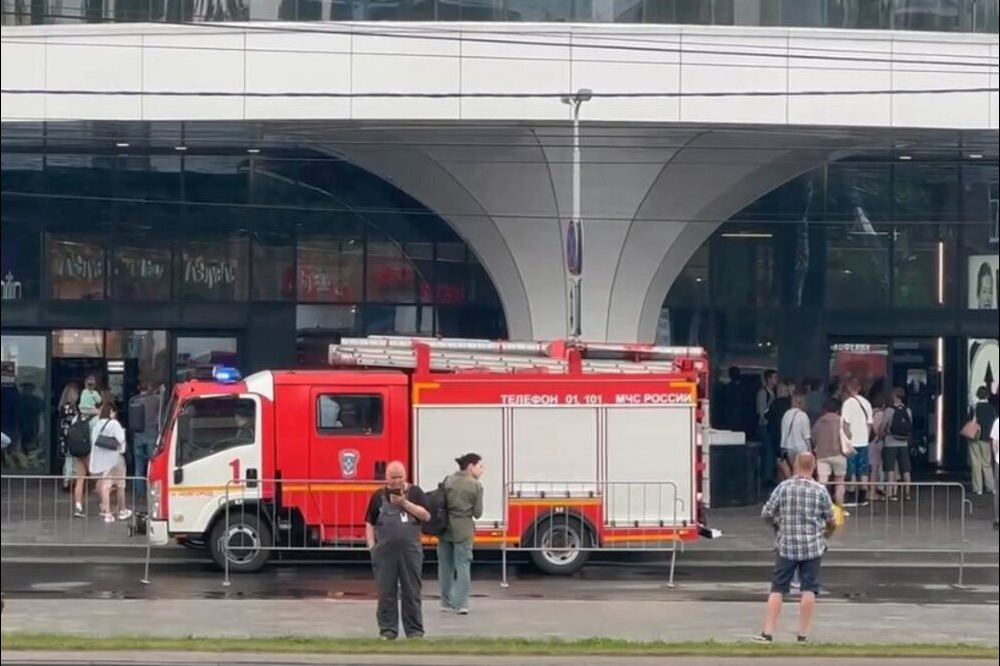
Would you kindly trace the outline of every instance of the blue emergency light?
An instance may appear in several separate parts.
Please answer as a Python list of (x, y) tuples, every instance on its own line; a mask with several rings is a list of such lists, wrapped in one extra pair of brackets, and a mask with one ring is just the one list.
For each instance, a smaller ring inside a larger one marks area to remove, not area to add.
[(229, 384), (238, 382), (241, 378), (240, 372), (234, 368), (223, 366), (216, 366), (213, 368), (212, 375), (214, 380), (219, 383)]

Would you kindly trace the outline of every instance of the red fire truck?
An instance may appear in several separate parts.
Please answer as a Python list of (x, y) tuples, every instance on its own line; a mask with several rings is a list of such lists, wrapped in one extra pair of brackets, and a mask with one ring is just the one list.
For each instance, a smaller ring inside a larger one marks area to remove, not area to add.
[(150, 469), (148, 535), (155, 546), (174, 541), (208, 549), (216, 563), (238, 573), (258, 570), (282, 547), (364, 547), (364, 510), (371, 493), (381, 485), (389, 461), (404, 461), (414, 482), (429, 491), (455, 469), (454, 458), (471, 450), (483, 456), (488, 471), (484, 477), (484, 514), (477, 523), (476, 548), (521, 548), (545, 572), (564, 575), (580, 569), (593, 549), (698, 539), (700, 531), (702, 404), (709, 365), (702, 349), (566, 342), (535, 343), (388, 337), (345, 339), (330, 348), (330, 369), (265, 371), (242, 378), (232, 369), (221, 368), (175, 387)]

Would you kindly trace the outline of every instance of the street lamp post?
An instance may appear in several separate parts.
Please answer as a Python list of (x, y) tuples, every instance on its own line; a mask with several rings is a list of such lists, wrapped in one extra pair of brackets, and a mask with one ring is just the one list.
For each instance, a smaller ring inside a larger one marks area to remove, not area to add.
[(581, 176), (580, 117), (580, 110), (583, 103), (592, 99), (593, 94), (590, 89), (579, 89), (575, 95), (561, 97), (562, 102), (570, 106), (572, 121), (572, 217), (567, 227), (566, 248), (566, 264), (569, 294), (568, 333), (569, 338), (575, 340), (580, 338), (582, 331), (581, 312), (583, 237)]

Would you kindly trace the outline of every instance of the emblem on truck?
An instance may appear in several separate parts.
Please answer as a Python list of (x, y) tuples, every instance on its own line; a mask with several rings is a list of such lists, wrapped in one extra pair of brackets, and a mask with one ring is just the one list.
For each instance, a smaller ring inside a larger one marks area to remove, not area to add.
[(350, 478), (354, 478), (357, 474), (360, 457), (360, 453), (355, 450), (345, 449), (340, 452), (340, 462), (342, 477), (346, 479)]

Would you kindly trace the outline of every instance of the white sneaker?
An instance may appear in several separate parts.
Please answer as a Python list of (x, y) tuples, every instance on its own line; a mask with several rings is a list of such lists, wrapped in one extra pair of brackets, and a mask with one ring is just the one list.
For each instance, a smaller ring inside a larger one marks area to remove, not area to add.
[(118, 512), (117, 517), (118, 520), (123, 521), (127, 520), (132, 517), (134, 511), (127, 509), (123, 509)]
[(74, 509), (73, 516), (77, 518), (85, 518), (86, 516), (85, 512), (84, 512), (82, 504), (76, 503)]
[(115, 518), (114, 514), (102, 513), (102, 517), (104, 522), (107, 523), (113, 523), (115, 522)]

